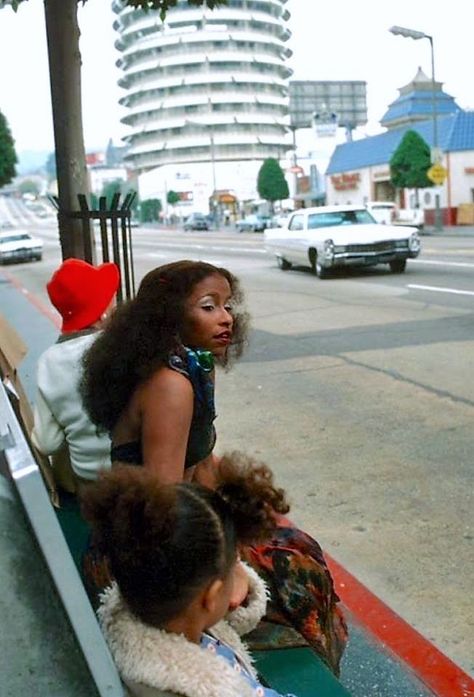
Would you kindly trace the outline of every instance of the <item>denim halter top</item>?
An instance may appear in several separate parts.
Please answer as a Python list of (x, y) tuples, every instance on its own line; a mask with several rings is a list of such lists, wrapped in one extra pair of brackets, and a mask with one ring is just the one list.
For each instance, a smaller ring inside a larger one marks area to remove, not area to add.
[[(186, 450), (185, 469), (193, 466), (204, 459), (212, 452), (216, 438), (215, 429), (213, 423), (216, 416), (214, 401), (214, 385), (211, 375), (214, 365), (213, 356), (211, 352), (198, 349), (194, 350), (183, 346), (181, 350), (169, 355), (168, 362), (168, 367), (180, 373), (190, 380), (193, 388), (194, 397), (193, 412)], [(141, 441), (132, 441), (111, 447), (111, 462), (120, 462), (139, 465), (143, 465), (143, 455)]]

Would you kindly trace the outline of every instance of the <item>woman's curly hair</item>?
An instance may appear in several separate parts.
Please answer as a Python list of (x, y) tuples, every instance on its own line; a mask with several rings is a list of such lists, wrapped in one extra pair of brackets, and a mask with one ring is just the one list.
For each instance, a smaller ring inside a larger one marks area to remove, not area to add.
[(252, 543), (267, 538), (275, 528), (274, 507), (283, 512), (288, 509), (283, 492), (274, 487), (271, 472), (259, 462), (254, 468), (250, 460), (240, 460), (233, 455), (224, 459), (218, 488), (213, 490), (198, 484), (186, 483), (163, 485), (153, 472), (141, 467), (122, 465), (102, 474), (96, 482), (84, 488), (81, 494), (82, 513), (92, 528), (94, 542), (100, 552), (106, 556), (111, 572), (132, 612), (147, 624), (158, 626), (179, 615), (189, 604), (197, 592), (207, 583), (227, 577), (235, 561), (239, 545)]
[(232, 342), (222, 363), (226, 365), (240, 356), (246, 343), (248, 324), (248, 314), (240, 308), (244, 299), (238, 279), (226, 269), (203, 262), (182, 260), (153, 269), (142, 279), (136, 298), (116, 308), (106, 327), (83, 357), (83, 376), (80, 387), (83, 403), (93, 423), (100, 429), (111, 431), (138, 385), (148, 379), (160, 365), (166, 363), (170, 352), (179, 349), (180, 344), (179, 335), (183, 328), (185, 302), (196, 285), (209, 276), (217, 274), (224, 277), (230, 285), (233, 303), (233, 321)]

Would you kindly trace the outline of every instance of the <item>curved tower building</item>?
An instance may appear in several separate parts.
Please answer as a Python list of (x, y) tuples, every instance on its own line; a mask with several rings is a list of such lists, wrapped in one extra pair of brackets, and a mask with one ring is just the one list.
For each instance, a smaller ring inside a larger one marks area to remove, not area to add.
[(124, 73), (119, 85), (126, 91), (121, 103), (129, 110), (123, 120), (129, 127), (127, 160), (139, 173), (161, 166), (208, 162), (212, 165), (215, 191), (215, 164), (224, 162), (261, 161), (268, 157), (282, 158), (288, 148), (286, 121), (288, 110), (288, 79), (292, 72), (285, 63), (291, 52), (285, 44), (291, 34), (286, 24), (290, 14), (285, 8), (286, 0), (228, 0), (227, 4), (212, 11), (205, 7), (192, 7), (184, 0), (178, 0), (176, 8), (170, 10), (164, 23), (160, 20), (158, 12), (147, 12), (124, 7), (120, 0), (114, 0), (113, 9), (117, 16), (114, 26), (119, 35), (116, 46), (121, 53), (119, 65)]

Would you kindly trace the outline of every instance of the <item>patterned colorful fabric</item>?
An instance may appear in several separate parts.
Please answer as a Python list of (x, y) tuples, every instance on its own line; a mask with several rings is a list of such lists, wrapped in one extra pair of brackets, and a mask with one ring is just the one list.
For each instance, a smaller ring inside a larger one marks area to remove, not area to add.
[[(279, 516), (277, 529), (271, 539), (260, 545), (247, 547), (242, 550), (242, 558), (256, 570), (269, 587), (271, 597), (267, 610), (266, 620), (277, 625), (288, 625), (296, 630), (302, 636), (317, 655), (321, 657), (333, 672), (338, 676), (340, 660), (347, 641), (347, 628), (340, 609), (337, 604), (339, 599), (335, 592), (332, 579), (320, 546), (313, 538), (297, 528), (287, 519)], [(270, 643), (266, 648), (277, 648)]]

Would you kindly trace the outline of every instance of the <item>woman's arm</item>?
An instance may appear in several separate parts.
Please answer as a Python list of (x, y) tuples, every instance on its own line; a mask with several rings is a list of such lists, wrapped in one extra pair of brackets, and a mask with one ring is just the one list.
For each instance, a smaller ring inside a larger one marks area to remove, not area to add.
[(183, 481), (186, 452), (193, 411), (194, 398), (192, 385), (186, 377), (177, 372), (165, 367), (159, 369), (141, 389), (138, 404), (141, 422), (141, 440), (144, 466), (153, 470), (164, 484)]
[(211, 452), (205, 459), (195, 465), (192, 469), (192, 475), (191, 480), (209, 488), (215, 489), (217, 480), (216, 475), (219, 466), (220, 458)]

